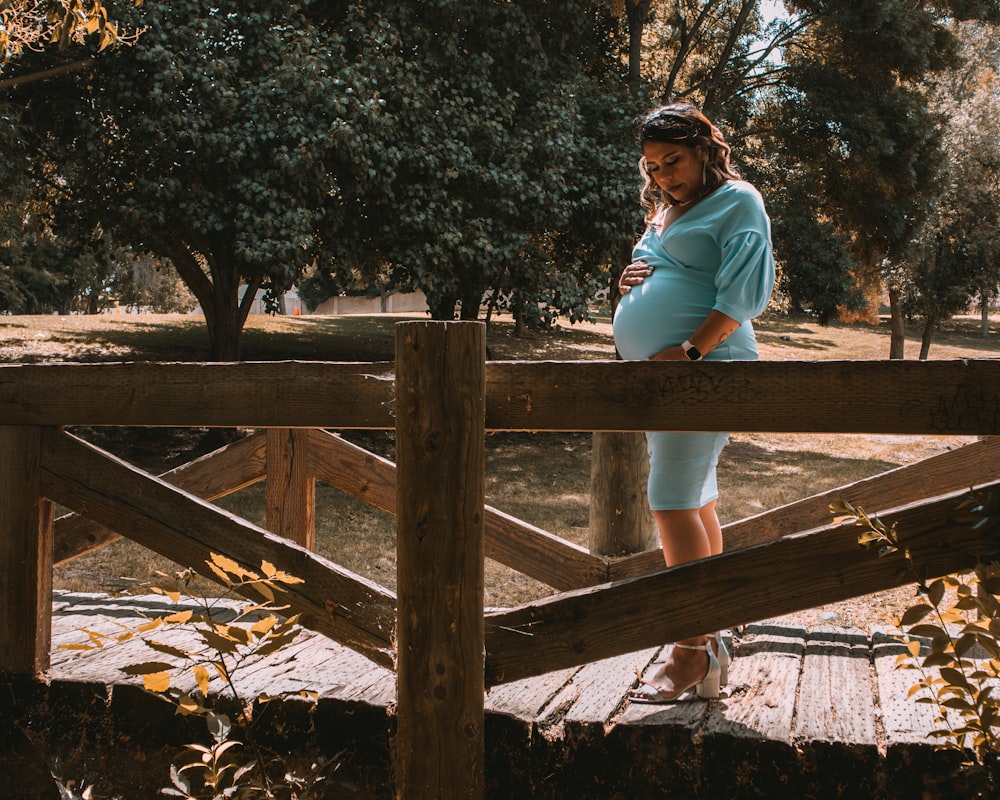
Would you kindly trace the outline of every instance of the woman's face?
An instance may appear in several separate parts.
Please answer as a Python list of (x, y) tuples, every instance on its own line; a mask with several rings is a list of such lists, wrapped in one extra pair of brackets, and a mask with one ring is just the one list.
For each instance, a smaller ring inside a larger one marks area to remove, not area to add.
[(658, 187), (678, 203), (684, 203), (693, 199), (701, 192), (703, 185), (703, 169), (705, 149), (700, 146), (692, 147), (687, 145), (652, 141), (648, 141), (642, 144), (642, 151), (648, 173)]

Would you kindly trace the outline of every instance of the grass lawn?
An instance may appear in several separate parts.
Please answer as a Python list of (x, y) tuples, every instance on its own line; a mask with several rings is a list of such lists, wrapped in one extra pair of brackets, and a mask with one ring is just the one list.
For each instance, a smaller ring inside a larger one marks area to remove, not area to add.
[[(736, 434), (721, 458), (719, 476), (722, 493), (719, 509), (725, 523), (967, 443), (971, 437), (942, 437), (805, 434)], [(562, 433), (501, 433), (487, 437), (487, 503), (585, 547), (588, 536), (591, 435)], [(201, 316), (124, 314), (92, 317), (0, 317), (0, 362), (161, 360), (188, 361), (204, 359), (208, 338)], [(244, 360), (392, 361), (395, 322), (425, 317), (384, 315), (340, 317), (251, 317), (243, 336)], [(317, 487), (317, 549), (327, 557), (392, 589), (395, 585), (394, 519), (325, 485)], [(888, 357), (888, 325), (838, 324), (823, 327), (808, 319), (774, 316), (756, 325), (763, 360), (868, 360)], [(514, 338), (509, 318), (492, 322), (487, 337), (491, 359), (581, 360), (615, 357), (608, 320), (560, 328), (525, 339)], [(154, 472), (164, 471), (239, 434), (225, 431), (152, 429), (89, 429), (76, 432)], [(173, 566), (133, 543), (122, 541), (57, 568), (56, 587), (88, 591), (143, 591), (136, 586), (152, 579), (157, 570), (172, 571)], [(932, 359), (996, 358), (1000, 353), (995, 319), (989, 337), (982, 338), (978, 317), (958, 317), (937, 335), (930, 353)], [(488, 606), (510, 605), (546, 594), (551, 590), (489, 561), (487, 565)], [(259, 485), (218, 501), (222, 506), (260, 525), (263, 521), (263, 488)], [(871, 609), (894, 606), (882, 598), (836, 606), (839, 624), (871, 623)], [(392, 433), (345, 432), (345, 437), (393, 459)], [(909, 332), (906, 355), (913, 359), (919, 350), (919, 330)]]

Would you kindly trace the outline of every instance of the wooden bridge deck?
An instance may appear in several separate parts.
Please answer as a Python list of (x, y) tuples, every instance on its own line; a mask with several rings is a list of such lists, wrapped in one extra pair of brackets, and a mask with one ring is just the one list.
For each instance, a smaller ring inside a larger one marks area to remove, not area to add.
[[(492, 688), (486, 699), (487, 783), (490, 797), (767, 797), (778, 791), (789, 797), (920, 797), (954, 761), (933, 749), (931, 707), (906, 698), (915, 673), (894, 668), (901, 646), (885, 633), (833, 627), (806, 628), (784, 619), (748, 625), (733, 636), (730, 683), (719, 701), (692, 701), (666, 706), (631, 705), (625, 698), (638, 673), (653, 669), (662, 649), (648, 650)], [(271, 657), (241, 669), (236, 681), (244, 694), (317, 691), (321, 700), (309, 726), (325, 748), (348, 748), (387, 764), (396, 675), (320, 635), (307, 631), (294, 643)], [(99, 686), (113, 707), (115, 695), (139, 697), (140, 679), (126, 677), (119, 668), (156, 657), (139, 639), (88, 651), (68, 650), (59, 646), (86, 640), (81, 628), (113, 635), (124, 625), (134, 630), (143, 613), (157, 615), (176, 608), (157, 596), (123, 597), (59, 592), (54, 599), (52, 663), (46, 677), (49, 687), (78, 685)], [(133, 703), (121, 703), (125, 714), (142, 716)]]

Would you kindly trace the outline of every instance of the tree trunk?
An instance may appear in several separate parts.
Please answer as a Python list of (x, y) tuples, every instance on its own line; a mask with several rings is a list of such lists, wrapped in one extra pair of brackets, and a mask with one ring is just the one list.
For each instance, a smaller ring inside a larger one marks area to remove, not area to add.
[(642, 44), (644, 27), (648, 14), (651, 0), (626, 0), (625, 6), (626, 10), (629, 44), (628, 42), (628, 87), (633, 92), (637, 92), (641, 85), (641, 66)]
[(990, 300), (990, 295), (984, 291), (980, 293), (981, 301), (981, 335), (983, 339), (988, 338), (989, 334)]
[(242, 330), (261, 285), (261, 278), (251, 279), (240, 297), (241, 271), (225, 257), (221, 258), (206, 245), (207, 253), (196, 250), (179, 241), (159, 242), (156, 250), (171, 261), (185, 284), (197, 298), (205, 316), (209, 339), (209, 356), (212, 361), (231, 362), (240, 360)]
[(461, 300), (460, 316), (460, 320), (465, 321), (477, 321), (483, 293), (479, 286), (474, 289), (470, 289), (463, 293)]
[(919, 355), (919, 360), (927, 360), (933, 335), (936, 329), (938, 320), (935, 315), (928, 315), (925, 320), (925, 324), (923, 330), (921, 342), (921, 347)]
[(648, 465), (645, 436), (641, 433), (631, 432), (597, 431), (592, 437), (590, 524), (589, 548), (592, 554), (604, 556), (619, 556), (651, 549), (655, 546), (656, 534), (645, 493)]
[(428, 296), (428, 305), (431, 315), (432, 320), (439, 321), (452, 321), (455, 317), (455, 309), (458, 299), (454, 296), (439, 297), (441, 296)]
[(889, 359), (903, 359), (905, 342), (905, 321), (903, 316), (899, 289), (889, 288), (889, 295), (891, 318), (891, 334)]
[[(597, 431), (592, 436), (590, 522), (589, 548), (591, 553), (604, 556), (615, 556), (647, 550), (655, 546), (657, 537), (645, 490), (648, 476), (648, 460), (645, 435), (640, 432)], [(622, 268), (611, 270), (608, 285), (612, 316), (621, 297), (617, 288)], [(622, 264), (628, 263), (631, 254), (629, 249), (619, 257)]]

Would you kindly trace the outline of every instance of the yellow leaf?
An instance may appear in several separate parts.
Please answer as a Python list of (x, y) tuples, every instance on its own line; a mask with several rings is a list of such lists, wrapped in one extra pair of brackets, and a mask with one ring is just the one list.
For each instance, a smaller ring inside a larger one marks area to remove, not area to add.
[(187, 610), (180, 612), (168, 616), (164, 618), (164, 622), (174, 624), (180, 624), (188, 622), (193, 615), (193, 610)]
[(231, 576), (242, 577), (257, 577), (254, 573), (245, 569), (234, 560), (220, 554), (213, 553), (208, 566), (214, 565)]
[(264, 560), (261, 565), (261, 569), (264, 576), (268, 578), (274, 577), (277, 571), (274, 565), (268, 561)]
[(192, 668), (197, 685), (203, 696), (207, 697), (209, 691), (210, 677), (208, 669), (203, 666), (199, 665)]
[(252, 626), (250, 630), (258, 636), (265, 634), (274, 627), (277, 622), (277, 617), (273, 615), (268, 616), (268, 617), (261, 619)]
[(188, 715), (196, 713), (202, 710), (202, 706), (198, 703), (186, 692), (182, 692), (176, 701), (177, 707), (177, 713), (183, 715)]
[(97, 649), (93, 646), (88, 644), (83, 643), (79, 643), (75, 644), (69, 643), (71, 644), (61, 644), (57, 646), (61, 649), (71, 650), (88, 651), (95, 649)]
[(179, 590), (169, 590), (158, 587), (152, 587), (152, 591), (155, 593), (162, 594), (170, 598), (175, 603), (180, 603), (181, 593)]
[(147, 691), (159, 693), (165, 692), (170, 686), (170, 675), (166, 672), (156, 672), (143, 676), (144, 687)]

